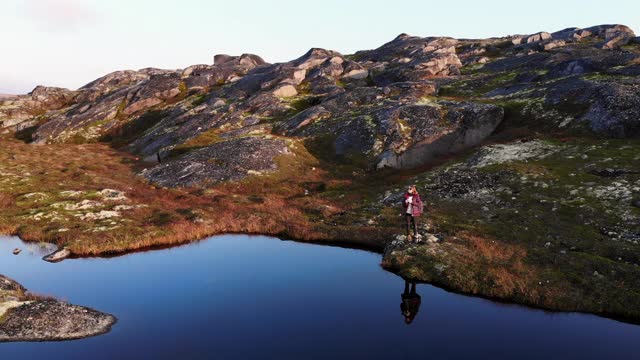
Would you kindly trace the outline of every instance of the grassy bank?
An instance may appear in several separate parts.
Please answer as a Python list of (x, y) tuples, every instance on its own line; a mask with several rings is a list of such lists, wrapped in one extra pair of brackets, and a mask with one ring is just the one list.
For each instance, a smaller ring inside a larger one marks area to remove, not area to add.
[(328, 242), (348, 242), (356, 246), (381, 249), (386, 233), (382, 230), (371, 227), (359, 228), (356, 232), (350, 224), (326, 223), (318, 219), (326, 217), (339, 216), (349, 210), (349, 203), (328, 200), (324, 195), (342, 182), (338, 179), (328, 179), (329, 173), (318, 166), (302, 147), (297, 147), (298, 155), (292, 160), (283, 158), (279, 167), (283, 170), (274, 174), (251, 177), (243, 181), (220, 185), (206, 189), (169, 189), (157, 188), (136, 176), (136, 172), (152, 164), (146, 164), (129, 154), (120, 152), (102, 144), (32, 146), (10, 138), (3, 138), (0, 153), (0, 233), (18, 235), (26, 241), (44, 241), (67, 247), (77, 256), (94, 256), (115, 254), (154, 247), (179, 244), (222, 233), (248, 233), (273, 235), (305, 241)]

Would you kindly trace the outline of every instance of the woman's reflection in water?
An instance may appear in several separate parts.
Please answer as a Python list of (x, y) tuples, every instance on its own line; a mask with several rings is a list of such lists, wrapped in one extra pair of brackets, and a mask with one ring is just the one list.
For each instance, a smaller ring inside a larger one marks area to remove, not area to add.
[(401, 296), (402, 301), (400, 306), (403, 317), (404, 315), (405, 323), (408, 325), (413, 321), (419, 309), (421, 303), (421, 299), (420, 295), (416, 293), (416, 283), (414, 282), (409, 283), (409, 282), (405, 280), (405, 284), (404, 291)]

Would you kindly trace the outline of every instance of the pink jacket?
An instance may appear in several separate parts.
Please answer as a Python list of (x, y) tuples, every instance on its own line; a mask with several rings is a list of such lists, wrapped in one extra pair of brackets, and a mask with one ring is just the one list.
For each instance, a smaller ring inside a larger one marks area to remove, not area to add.
[(406, 213), (406, 210), (408, 206), (409, 205), (407, 201), (409, 197), (413, 196), (412, 205), (412, 216), (418, 216), (422, 215), (423, 211), (423, 204), (422, 202), (419, 194), (413, 194), (405, 193), (404, 198), (403, 205)]

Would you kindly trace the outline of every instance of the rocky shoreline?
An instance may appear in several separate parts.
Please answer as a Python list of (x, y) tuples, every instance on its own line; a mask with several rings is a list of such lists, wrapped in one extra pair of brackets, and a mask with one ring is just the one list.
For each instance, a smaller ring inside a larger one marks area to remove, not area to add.
[(0, 342), (23, 342), (46, 341), (58, 341), (80, 339), (99, 335), (109, 332), (117, 320), (114, 316), (100, 312), (90, 308), (71, 304), (55, 299), (36, 296), (29, 294), (23, 286), (6, 276), (0, 275)]

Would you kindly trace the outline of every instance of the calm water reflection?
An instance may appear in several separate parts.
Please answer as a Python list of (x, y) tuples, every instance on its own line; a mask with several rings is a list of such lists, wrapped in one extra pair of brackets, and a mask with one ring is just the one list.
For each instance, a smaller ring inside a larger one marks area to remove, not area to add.
[(517, 306), (500, 305), (486, 300), (452, 294), (428, 285), (414, 285), (380, 269), (380, 255), (362, 251), (280, 241), (272, 238), (236, 235), (217, 237), (187, 246), (109, 259), (84, 259), (52, 264), (41, 261), (36, 247), (15, 256), (10, 253), (13, 247), (25, 247), (16, 238), (0, 238), (0, 272), (17, 280), (34, 292), (54, 296), (114, 314), (120, 319), (110, 334), (72, 342), (0, 344), (0, 359), (212, 359), (341, 359), (370, 359), (409, 358), (456, 359), (460, 358), (525, 359), (557, 358), (570, 359), (631, 359), (637, 357), (640, 327), (593, 316), (577, 314), (553, 314)]

